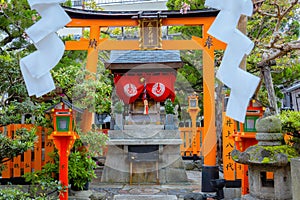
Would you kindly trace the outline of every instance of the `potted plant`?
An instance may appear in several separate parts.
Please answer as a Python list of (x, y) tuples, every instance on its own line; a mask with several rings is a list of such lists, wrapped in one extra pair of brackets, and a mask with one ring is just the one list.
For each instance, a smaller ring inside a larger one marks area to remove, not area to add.
[(88, 151), (74, 150), (76, 151), (71, 152), (69, 158), (69, 170), (68, 174), (69, 178), (69, 182), (71, 185), (71, 189), (78, 191), (81, 190), (88, 190), (88, 186), (90, 181), (94, 178), (96, 178), (96, 176), (94, 170), (97, 166), (95, 161), (92, 158), (92, 157)]
[(88, 189), (88, 183), (94, 178), (96, 178), (95, 170), (97, 166), (96, 158), (103, 154), (103, 147), (108, 139), (106, 135), (94, 129), (86, 133), (82, 133), (81, 131), (77, 131), (80, 137), (80, 139), (75, 142), (74, 147), (71, 152), (69, 158), (69, 181), (73, 190), (84, 190)]

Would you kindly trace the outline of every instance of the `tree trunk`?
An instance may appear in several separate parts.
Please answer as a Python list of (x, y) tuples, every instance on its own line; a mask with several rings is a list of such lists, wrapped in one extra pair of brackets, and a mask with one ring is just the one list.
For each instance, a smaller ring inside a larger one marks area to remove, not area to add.
[(217, 163), (220, 164), (223, 162), (223, 158), (222, 153), (223, 153), (222, 136), (222, 119), (224, 107), (223, 103), (224, 101), (224, 93), (222, 92), (224, 84), (219, 81), (218, 80), (218, 84), (215, 90), (216, 92), (216, 105), (215, 111), (216, 117), (216, 125), (217, 143)]
[[(241, 15), (241, 16), (238, 23), (238, 29), (243, 33), (246, 35), (247, 31), (247, 16), (243, 15)], [(246, 57), (245, 55), (241, 62), (239, 67), (244, 70), (246, 70)]]
[(261, 68), (261, 72), (263, 76), (264, 81), (266, 89), (267, 89), (268, 97), (271, 109), (270, 112), (273, 114), (278, 114), (278, 108), (277, 106), (275, 93), (272, 78), (270, 68), (270, 66), (266, 65)]

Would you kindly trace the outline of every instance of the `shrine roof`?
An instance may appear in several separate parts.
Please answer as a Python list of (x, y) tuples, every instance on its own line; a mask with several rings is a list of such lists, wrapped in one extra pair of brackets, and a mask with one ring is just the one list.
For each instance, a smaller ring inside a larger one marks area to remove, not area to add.
[(127, 19), (140, 18), (140, 17), (144, 18), (151, 17), (155, 16), (159, 18), (176, 18), (197, 17), (211, 17), (216, 16), (219, 12), (219, 10), (209, 8), (207, 9), (195, 10), (191, 10), (186, 13), (187, 14), (182, 14), (179, 10), (175, 11), (164, 10), (150, 11), (101, 11), (89, 10), (79, 9), (68, 7), (63, 7), (63, 8), (71, 18), (86, 19)]
[(120, 64), (141, 63), (182, 63), (182, 61), (180, 57), (180, 51), (178, 50), (149, 50), (145, 51), (133, 50), (131, 51), (113, 50), (110, 55), (110, 59), (107, 63), (114, 64)]

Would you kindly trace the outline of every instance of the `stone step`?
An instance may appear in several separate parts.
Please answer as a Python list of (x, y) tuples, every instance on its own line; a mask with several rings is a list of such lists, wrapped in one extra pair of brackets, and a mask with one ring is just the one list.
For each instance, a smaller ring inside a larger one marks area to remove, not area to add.
[(127, 130), (146, 130), (144, 129), (153, 130), (162, 130), (164, 129), (164, 125), (148, 124), (133, 124), (131, 125), (124, 125), (124, 129)]
[(177, 195), (115, 195), (114, 198), (114, 200), (178, 200), (176, 196)]
[(69, 195), (68, 200), (90, 200), (90, 198), (88, 198), (92, 195), (92, 191), (91, 190), (75, 191), (74, 192), (73, 190), (69, 192)]

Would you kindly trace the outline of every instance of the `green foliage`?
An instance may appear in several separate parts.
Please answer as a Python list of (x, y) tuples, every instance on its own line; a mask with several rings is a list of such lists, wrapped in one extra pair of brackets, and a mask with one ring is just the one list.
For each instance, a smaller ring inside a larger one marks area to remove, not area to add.
[(270, 158), (268, 157), (264, 157), (262, 161), (260, 162), (265, 163), (269, 163), (270, 162)]
[(170, 100), (172, 99), (167, 99), (165, 102), (165, 110), (166, 114), (175, 114), (174, 109), (174, 105), (172, 101)]
[(27, 27), (31, 26), (38, 17), (36, 16), (36, 12), (31, 10), (28, 5), (27, 0), (12, 0), (8, 1), (1, 1), (0, 24), (0, 47), (0, 66), (1, 64), (0, 73), (0, 79), (1, 83), (0, 90), (1, 104), (2, 106), (11, 100), (21, 100), (28, 95), (21, 74), (19, 64), (19, 59), (24, 56), (35, 50), (34, 46), (30, 44), (28, 38), (25, 36), (24, 31)]
[[(45, 194), (43, 190), (38, 190), (37, 192), (39, 193), (35, 193), (31, 194), (30, 192), (25, 192), (23, 188), (22, 187), (20, 188), (13, 187), (9, 186), (11, 187), (5, 187), (4, 189), (0, 189), (0, 200), (57, 200), (59, 197), (58, 193), (52, 194)], [(43, 184), (39, 186), (36, 188), (42, 187), (45, 189), (49, 186), (42, 183)]]
[(298, 152), (300, 155), (300, 120), (299, 122), (300, 116), (300, 112), (298, 111), (284, 111), (280, 113), (279, 117), (281, 121), (282, 125), (282, 128), (283, 132), (291, 136), (292, 136), (290, 141), (288, 141)]
[(278, 146), (263, 146), (262, 148), (266, 149), (267, 151), (271, 152), (271, 155), (269, 157), (269, 162), (275, 160), (274, 156), (279, 153), (287, 155), (288, 159), (289, 162), (291, 158), (294, 158), (299, 156), (299, 155), (295, 149), (288, 145), (282, 145)]
[(43, 166), (41, 170), (38, 170), (31, 173), (27, 173), (22, 176), (24, 177), (26, 182), (30, 183), (29, 192), (30, 196), (37, 197), (42, 197), (46, 199), (57, 199), (58, 196), (60, 192), (62, 192), (67, 189), (58, 181), (56, 175), (58, 175), (58, 162), (59, 164), (58, 156), (57, 152), (54, 152), (51, 156), (54, 161), (52, 162), (47, 163)]
[(189, 5), (190, 5), (191, 10), (200, 9), (204, 8), (204, 4), (205, 0), (168, 0), (167, 4), (166, 5), (169, 10), (180, 10), (182, 7), (183, 3), (185, 3)]
[[(69, 99), (71, 99), (73, 104), (78, 107), (83, 109), (87, 109), (92, 112), (103, 113), (107, 112), (108, 114), (110, 111), (111, 103), (110, 98), (112, 90), (112, 81), (108, 70), (105, 69), (103, 65), (99, 66), (97, 74), (92, 73), (88, 71), (85, 67), (74, 63), (76, 65), (69, 65), (65, 66), (61, 65), (55, 69), (52, 73), (55, 80), (58, 86), (63, 90), (64, 94), (68, 96)], [(71, 58), (66, 57), (62, 60), (74, 58), (70, 54)], [(84, 54), (80, 54), (80, 56), (84, 57)]]
[(91, 157), (98, 157), (103, 155), (103, 148), (108, 140), (108, 136), (107, 135), (95, 130), (91, 130), (86, 133), (78, 133), (80, 137), (81, 142), (86, 145), (88, 146), (88, 151)]
[[(90, 182), (92, 179), (96, 177), (94, 170), (97, 165), (93, 158), (102, 155), (102, 148), (105, 144), (108, 139), (106, 135), (98, 132), (94, 130), (84, 133), (79, 132), (80, 139), (76, 140), (74, 146), (71, 151), (69, 156), (68, 175), (69, 179), (69, 183), (75, 188), (79, 190), (83, 189), (86, 183)], [(60, 184), (57, 184), (57, 178), (59, 171), (59, 156), (56, 150), (51, 156), (54, 161), (48, 163), (43, 166), (42, 170), (36, 171), (32, 173), (28, 173), (24, 175), (26, 181), (31, 182), (34, 190), (34, 185), (40, 184), (49, 184), (49, 190), (51, 187), (51, 191), (60, 191), (64, 189)], [(43, 189), (42, 187), (37, 189)]]
[(33, 128), (29, 130), (22, 128), (16, 131), (13, 139), (7, 137), (3, 134), (4, 133), (0, 134), (0, 147), (1, 145), (0, 154), (0, 169), (2, 168), (3, 170), (3, 163), (14, 158), (16, 156), (20, 155), (29, 149), (35, 146), (34, 145), (34, 144), (37, 139), (36, 133), (36, 129), (34, 128)]
[(124, 111), (124, 103), (121, 101), (117, 101), (114, 105), (113, 111), (115, 112), (113, 113), (122, 114)]
[(300, 132), (300, 112), (298, 111), (293, 111), (287, 110), (289, 111), (282, 111), (280, 115), (279, 116), (280, 119), (282, 124), (282, 128), (283, 132), (289, 132), (293, 133), (296, 132)]
[(21, 190), (21, 189), (9, 187), (7, 187), (3, 189), (0, 189), (0, 200), (17, 200), (15, 199), (22, 200), (30, 200), (32, 199), (29, 194), (30, 193), (27, 193)]
[(202, 72), (193, 65), (185, 64), (183, 67), (178, 70), (178, 74), (179, 72), (189, 83), (192, 88), (196, 91), (202, 91), (203, 85)]
[[(13, 101), (9, 104), (3, 107), (0, 111), (0, 124), (3, 126), (10, 124), (17, 124), (21, 123), (21, 121), (22, 115), (29, 114), (33, 115), (35, 119), (34, 121), (35, 125), (40, 126), (48, 127), (52, 123), (45, 116), (45, 110), (49, 107), (49, 103), (40, 102), (42, 103), (36, 103), (27, 98), (25, 101), (21, 102)], [(25, 121), (25, 124), (30, 124), (32, 123), (31, 119), (26, 119), (29, 121)]]
[(85, 0), (84, 3), (84, 5), (85, 9), (96, 10), (102, 10), (104, 9), (97, 5), (97, 4), (95, 0)]
[(63, 2), (63, 6), (72, 7), (72, 1), (71, 0), (67, 0), (64, 4)]
[[(287, 50), (292, 44), (296, 44), (299, 37), (299, 9), (300, 5), (299, 2), (293, 6), (293, 1), (278, 0), (278, 1), (265, 0), (259, 10), (252, 17), (248, 19), (247, 29), (248, 35), (255, 43), (255, 47), (247, 59), (247, 70), (258, 75), (261, 69), (258, 64), (267, 58), (272, 54), (272, 56), (277, 55), (272, 61), (276, 61), (275, 65), (271, 67), (272, 78), (276, 97), (280, 100), (284, 94), (280, 91), (282, 87), (287, 87), (291, 85), (300, 78), (300, 69), (297, 48)], [(258, 100), (265, 102), (265, 106), (269, 104), (268, 96), (264, 95)], [(265, 91), (267, 87), (271, 86), (261, 86), (261, 90)], [(280, 101), (277, 102), (280, 108)]]

